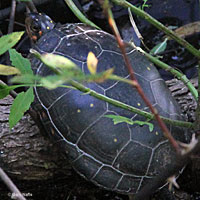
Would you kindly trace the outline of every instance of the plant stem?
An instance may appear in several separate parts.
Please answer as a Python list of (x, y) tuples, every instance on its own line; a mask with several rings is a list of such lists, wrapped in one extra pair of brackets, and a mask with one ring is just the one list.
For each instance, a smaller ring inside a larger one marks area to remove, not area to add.
[(86, 18), (74, 3), (72, 0), (65, 0), (66, 3), (71, 10), (74, 14), (80, 21), (93, 27), (97, 29), (101, 29), (91, 21)]
[(189, 43), (185, 40), (181, 38), (175, 33), (171, 30), (166, 27), (161, 23), (149, 15), (149, 14), (133, 5), (125, 0), (110, 0), (114, 3), (118, 5), (122, 6), (126, 8), (130, 8), (132, 12), (133, 12), (140, 17), (144, 18), (147, 21), (153, 25), (160, 30), (161, 30), (166, 34), (183, 46), (195, 56), (200, 59), (200, 51), (194, 47)]
[(12, 199), (25, 200), (26, 200), (26, 199), (19, 190), (16, 186), (8, 176), (3, 170), (4, 169), (0, 168), (0, 178), (7, 186), (15, 197)]
[[(87, 93), (87, 94), (92, 96), (96, 98), (104, 101), (109, 103), (113, 105), (129, 111), (139, 115), (143, 116), (148, 119), (155, 119), (154, 115), (148, 112), (140, 110), (140, 109), (134, 107), (127, 104), (121, 102), (117, 100), (115, 100), (106, 96), (96, 92), (97, 91), (91, 90), (91, 89), (84, 86), (84, 85), (72, 80), (71, 79), (70, 83), (72, 86), (82, 92)], [(188, 128), (192, 128), (193, 126), (193, 124), (192, 123), (178, 120), (173, 120), (168, 118), (162, 117), (161, 118), (162, 120), (168, 124), (170, 124), (174, 126), (178, 126)]]
[(170, 73), (174, 75), (184, 83), (188, 88), (191, 93), (197, 102), (198, 98), (198, 93), (196, 89), (192, 84), (188, 78), (182, 73), (166, 64), (166, 63), (163, 62), (151, 55), (146, 52), (139, 47), (137, 47), (138, 52), (139, 51), (146, 56), (149, 60), (163, 69), (170, 72)]
[(130, 75), (130, 78), (133, 84), (131, 85), (134, 87), (135, 87), (138, 93), (143, 100), (145, 104), (149, 107), (150, 111), (153, 113), (154, 117), (158, 123), (158, 124), (163, 132), (164, 135), (169, 141), (174, 148), (177, 153), (180, 153), (180, 147), (178, 143), (173, 137), (168, 128), (161, 118), (157, 110), (151, 103), (147, 97), (144, 93), (142, 88), (138, 82), (135, 76), (134, 70), (126, 53), (125, 46), (125, 45), (121, 37), (115, 22), (112, 12), (110, 8), (109, 1), (107, 0), (108, 1), (104, 1), (104, 11), (107, 15), (109, 24), (112, 29), (115, 36), (120, 49), (122, 54), (128, 71)]
[(198, 65), (198, 93), (199, 97), (198, 95), (197, 109), (195, 114), (196, 116), (195, 127), (194, 125), (195, 132), (196, 130), (198, 134), (200, 131), (200, 59), (198, 62), (199, 67)]
[[(88, 93), (88, 95), (90, 95), (96, 98), (111, 104), (117, 107), (119, 107), (126, 110), (134, 113), (143, 116), (148, 119), (154, 119), (154, 118), (153, 114), (149, 113), (150, 112), (143, 111), (139, 109), (129, 105), (121, 102), (117, 100), (110, 98), (86, 87), (82, 84), (75, 81), (70, 81), (70, 84), (73, 86), (65, 85), (61, 85), (57, 87), (65, 87), (73, 89), (76, 89), (84, 93)], [(166, 118), (161, 116), (161, 117), (165, 123), (177, 126), (188, 128), (193, 128), (193, 124), (192, 123), (178, 120), (173, 120), (169, 118)], [(29, 86), (38, 87), (45, 87), (41, 84), (34, 85), (36, 84), (34, 83), (32, 84), (26, 84), (11, 86), (7, 86), (8, 88), (8, 90), (10, 90), (21, 87), (31, 87)], [(115, 75), (111, 75), (110, 78), (111, 80), (115, 80), (124, 82), (128, 84), (132, 84), (130, 80), (119, 77)], [(3, 85), (6, 85), (4, 82)], [(12, 97), (15, 98), (15, 96)]]

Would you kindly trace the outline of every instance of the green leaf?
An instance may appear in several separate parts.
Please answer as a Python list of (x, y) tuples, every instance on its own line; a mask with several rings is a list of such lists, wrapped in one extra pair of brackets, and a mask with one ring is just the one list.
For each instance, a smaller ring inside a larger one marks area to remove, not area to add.
[(137, 120), (133, 121), (133, 120), (123, 116), (115, 115), (105, 115), (105, 117), (111, 118), (113, 120), (114, 124), (115, 125), (119, 123), (124, 123), (124, 122), (129, 124), (132, 125), (137, 124), (141, 126), (146, 125), (150, 126), (149, 127), (149, 131), (152, 132), (154, 127), (155, 126), (151, 123), (144, 121)]
[(30, 85), (29, 86), (35, 85), (35, 83), (40, 81), (41, 79), (41, 77), (36, 75), (30, 74), (23, 74), (25, 75), (17, 76), (13, 77), (11, 80), (12, 83), (22, 83), (26, 84), (26, 86)]
[(105, 115), (105, 117), (110, 118), (113, 120), (114, 124), (115, 125), (119, 123), (120, 123), (124, 122), (129, 124), (132, 125), (134, 124), (134, 121), (126, 117), (121, 116), (117, 115)]
[(4, 53), (16, 44), (20, 39), (24, 32), (13, 32), (13, 33), (0, 37), (0, 55), (4, 54)]
[(101, 83), (108, 79), (109, 79), (109, 77), (113, 74), (114, 68), (110, 68), (110, 69), (104, 71), (100, 73), (88, 75), (86, 75), (87, 77), (88, 82), (94, 82)]
[(138, 124), (138, 125), (142, 126), (146, 125), (149, 126), (149, 131), (152, 132), (154, 127), (154, 125), (152, 123), (144, 121), (135, 120), (134, 123), (134, 124)]
[(35, 50), (33, 49), (31, 49), (30, 52), (36, 56), (39, 59), (46, 65), (55, 72), (58, 73), (62, 73), (63, 71), (67, 71), (76, 69), (80, 70), (79, 69), (76, 64), (69, 59), (63, 56), (50, 53), (47, 53), (41, 54)]
[(10, 56), (10, 60), (11, 60), (13, 66), (14, 66), (18, 69), (20, 70), (21, 74), (33, 74), (33, 72), (31, 68), (31, 65), (29, 60), (25, 58), (19, 53), (14, 49), (10, 49), (9, 52)]
[(0, 99), (2, 99), (6, 97), (9, 93), (10, 91), (23, 86), (24, 85), (17, 85), (9, 86), (2, 84), (0, 84)]
[(10, 110), (9, 123), (9, 125), (10, 129), (14, 127), (23, 116), (24, 114), (29, 108), (34, 99), (34, 96), (33, 89), (31, 86), (26, 92), (22, 92), (18, 94), (18, 95), (14, 100)]
[(1, 64), (0, 65), (0, 75), (8, 75), (6, 76), (11, 75), (21, 74), (20, 73), (20, 71), (16, 68), (14, 67)]
[(2, 99), (6, 97), (9, 93), (10, 89), (9, 91), (8, 86), (1, 84), (0, 85), (0, 99)]
[(49, 89), (54, 89), (67, 82), (67, 79), (63, 79), (62, 81), (62, 77), (58, 75), (59, 76), (55, 75), (53, 76), (48, 76), (44, 78), (41, 78), (40, 84), (41, 83), (43, 87), (45, 87)]
[(150, 53), (155, 55), (160, 53), (164, 51), (165, 51), (165, 50), (167, 46), (167, 39), (168, 41), (167, 37), (164, 41), (156, 45), (150, 52)]

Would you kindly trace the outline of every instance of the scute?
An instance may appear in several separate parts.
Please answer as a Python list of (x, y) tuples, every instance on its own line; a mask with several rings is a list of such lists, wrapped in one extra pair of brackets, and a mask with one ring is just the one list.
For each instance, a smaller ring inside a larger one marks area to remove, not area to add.
[[(164, 110), (171, 115), (176, 113), (176, 107), (175, 109), (176, 104), (175, 99), (170, 95), (170, 91), (168, 89), (166, 85), (165, 85), (163, 80), (154, 80), (156, 81), (152, 81), (151, 84), (153, 95), (156, 100), (157, 104), (162, 108), (163, 107), (167, 107), (167, 110)], [(162, 93), (162, 98), (160, 98), (160, 96)], [(152, 89), (155, 88), (157, 89)], [(162, 92), (165, 91), (164, 93)]]
[[(109, 166), (103, 166), (93, 178), (92, 180), (98, 185), (103, 185), (103, 187), (112, 189), (113, 190), (114, 190), (117, 184), (120, 180), (122, 176), (122, 174), (120, 172)], [(110, 181), (107, 181), (108, 180)]]
[(145, 146), (133, 141), (130, 141), (119, 154), (117, 158), (114, 163), (114, 167), (126, 174), (132, 174), (138, 176), (145, 176), (147, 172), (149, 164), (151, 160), (152, 150), (146, 146)]
[[(154, 127), (152, 133), (149, 129), (149, 127), (148, 125), (144, 125), (143, 124), (142, 129), (140, 125), (136, 124), (132, 126), (130, 126), (131, 132), (131, 138), (132, 140), (142, 144), (143, 145), (148, 147), (152, 149), (158, 145), (158, 144), (164, 142), (162, 141), (166, 141), (166, 138), (163, 137), (162, 130), (157, 125), (155, 121), (151, 121), (150, 123), (152, 123)], [(141, 121), (143, 121), (146, 119), (144, 118), (140, 118)]]
[[(100, 46), (95, 43), (94, 41), (89, 38), (86, 39), (85, 35), (80, 35), (78, 38), (75, 34), (74, 36), (66, 37), (64, 37), (62, 41), (59, 45), (55, 50), (58, 54), (59, 53), (63, 55), (66, 55), (66, 53), (71, 57), (77, 60), (84, 62), (87, 57), (88, 54), (91, 50), (91, 46), (96, 48), (93, 48), (93, 52), (97, 57), (101, 52), (102, 51), (100, 47)], [(80, 42), (83, 40), (86, 40), (85, 43)]]
[[(61, 133), (66, 136), (66, 140), (67, 139), (71, 140), (67, 136), (68, 129), (73, 133), (78, 133), (73, 135), (75, 136), (76, 134), (76, 141), (74, 141), (75, 144), (83, 132), (106, 112), (107, 108), (106, 103), (90, 96), (88, 95), (83, 95), (80, 91), (76, 90), (70, 90), (70, 92), (66, 93), (54, 103), (49, 110), (51, 117), (57, 126)], [(104, 92), (93, 84), (88, 84), (90, 87), (100, 93)], [(57, 116), (56, 118), (53, 116)]]
[[(86, 178), (90, 180), (91, 179), (97, 174), (98, 170), (102, 167), (102, 163), (96, 162), (98, 161), (89, 156), (85, 154), (84, 154), (81, 156), (73, 162), (73, 165), (78, 172), (79, 173)], [(90, 168), (90, 170), (87, 169)]]
[[(88, 129), (84, 133), (78, 143), (79, 148), (83, 150), (85, 152), (90, 155), (93, 155), (94, 158), (105, 164), (113, 165), (112, 164), (112, 163), (116, 158), (118, 154), (122, 149), (128, 142), (130, 139), (130, 133), (128, 128), (126, 124), (124, 123), (118, 124), (114, 126), (112, 127), (112, 126), (113, 124), (112, 120), (104, 116), (103, 116), (94, 124)], [(100, 135), (99, 133), (99, 129), (102, 131)], [(108, 127), (111, 127), (113, 128), (112, 129), (108, 129)], [(114, 114), (112, 113), (105, 113), (108, 114)]]
[[(144, 102), (140, 96), (134, 94), (137, 94), (137, 90), (131, 86), (126, 84), (126, 83), (119, 82), (112, 87), (106, 90), (106, 95), (111, 98), (115, 99), (127, 104), (143, 110), (146, 106)], [(150, 83), (142, 77), (136, 75), (138, 81), (143, 89), (145, 94), (148, 94), (148, 98), (153, 105), (156, 103), (153, 93), (148, 92), (152, 90)], [(135, 114), (126, 110), (124, 110), (118, 107), (112, 106), (114, 105), (110, 105), (109, 104), (108, 109), (126, 117), (132, 118)]]
[(142, 177), (132, 176), (124, 175), (118, 184), (116, 188), (117, 191), (119, 192), (123, 192), (125, 191), (127, 193), (137, 193), (138, 189), (140, 189), (140, 185), (142, 181), (143, 178)]
[(52, 30), (52, 31), (45, 34), (44, 37), (41, 37), (37, 44), (36, 49), (42, 52), (52, 53), (59, 44), (60, 42), (60, 36), (58, 35)]
[[(97, 73), (102, 72), (111, 68), (113, 68), (116, 75), (121, 76), (124, 78), (128, 76), (127, 70), (124, 64), (124, 63), (122, 55), (116, 54), (116, 52), (114, 52), (102, 51), (102, 53), (99, 58), (97, 68)], [(115, 84), (116, 84), (116, 81), (108, 80), (98, 84), (105, 90), (106, 90), (111, 87)], [(89, 72), (87, 65), (85, 62), (83, 70), (87, 75)], [(112, 62), (109, 61), (113, 60), (112, 61)], [(119, 66), (121, 67), (118, 67)]]
[[(152, 176), (159, 174), (161, 168), (173, 165), (174, 154), (170, 144), (163, 135), (156, 122), (150, 121), (155, 125), (152, 132), (146, 124), (142, 126), (137, 124), (133, 125), (122, 123), (114, 125), (112, 119), (104, 117), (107, 114), (112, 114), (130, 117), (134, 120), (140, 120), (144, 121), (144, 118), (128, 111), (123, 110), (93, 97), (88, 94), (83, 94), (77, 90), (59, 88), (52, 90), (35, 87), (36, 100), (41, 106), (35, 107), (40, 113), (41, 119), (49, 135), (53, 136), (55, 143), (59, 144), (69, 159), (75, 170), (82, 176), (101, 187), (123, 193), (135, 193), (139, 191), (144, 184), (144, 179), (147, 183)], [(56, 28), (50, 31), (39, 40), (35, 48), (42, 53), (45, 52), (52, 52), (66, 57), (73, 60), (85, 73), (89, 73), (86, 65), (87, 55), (89, 51), (94, 52), (99, 61), (97, 71), (101, 72), (113, 67), (115, 69), (114, 73), (124, 78), (128, 78), (128, 74), (120, 51), (114, 37), (109, 34), (81, 24), (68, 24)], [(141, 85), (146, 95), (161, 114), (166, 117), (170, 117), (174, 119), (182, 119), (180, 110), (164, 83), (155, 67), (142, 55), (129, 45), (126, 50), (137, 78)], [(99, 93), (133, 106), (148, 111), (148, 109), (134, 88), (124, 83), (113, 81), (106, 81), (103, 83), (92, 83), (86, 84), (86, 86)], [(32, 65), (35, 73), (44, 76), (52, 73), (45, 65), (40, 63), (36, 58), (32, 58)], [(186, 142), (186, 136), (183, 129), (169, 126), (173, 135), (179, 141)]]
[(174, 149), (171, 148), (173, 147), (167, 144), (169, 143), (165, 142), (162, 144), (160, 144), (156, 149), (155, 147), (154, 153), (152, 159), (152, 163), (156, 163), (151, 165), (150, 166), (148, 173), (148, 176), (154, 176), (158, 175), (162, 171), (169, 169), (169, 167), (172, 167), (175, 162), (173, 162), (173, 159), (175, 155), (175, 153)]

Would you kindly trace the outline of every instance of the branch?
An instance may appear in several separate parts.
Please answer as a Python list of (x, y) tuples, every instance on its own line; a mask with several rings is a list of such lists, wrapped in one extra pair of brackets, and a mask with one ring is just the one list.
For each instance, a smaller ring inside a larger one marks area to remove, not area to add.
[(185, 40), (179, 37), (175, 32), (171, 30), (166, 27), (161, 23), (154, 18), (149, 15), (149, 14), (133, 5), (125, 0), (110, 0), (114, 3), (121, 6), (126, 8), (130, 8), (132, 12), (133, 12), (138, 16), (143, 18), (150, 23), (160, 30), (162, 31), (176, 41), (184, 47), (191, 53), (195, 56), (200, 59), (200, 51), (194, 47), (189, 43)]
[(135, 88), (137, 89), (138, 93), (141, 97), (150, 110), (153, 114), (163, 132), (163, 133), (165, 136), (170, 142), (178, 154), (179, 152), (180, 154), (180, 147), (178, 143), (173, 137), (169, 131), (167, 127), (163, 121), (160, 117), (157, 110), (153, 107), (151, 103), (144, 93), (143, 90), (137, 80), (135, 76), (135, 74), (125, 50), (125, 45), (120, 35), (113, 17), (108, 0), (107, 2), (106, 0), (103, 6), (104, 6), (104, 12), (105, 10), (107, 17), (108, 15), (108, 21), (113, 31), (119, 46), (121, 51), (124, 58), (125, 63), (128, 71), (130, 75), (130, 79), (131, 79)]
[(91, 21), (86, 18), (74, 3), (72, 0), (65, 0), (65, 2), (77, 18), (82, 22), (98, 29), (101, 29)]
[(2, 169), (1, 167), (0, 169), (0, 176), (3, 181), (8, 187), (12, 192), (12, 194), (14, 194), (15, 199), (22, 200), (26, 200), (24, 197), (12, 181)]
[(183, 82), (188, 88), (191, 93), (197, 102), (198, 99), (198, 93), (196, 89), (190, 81), (186, 76), (187, 75), (185, 75), (179, 71), (175, 69), (163, 62), (146, 52), (139, 47), (137, 47), (137, 50), (141, 52), (143, 54), (152, 62), (161, 68), (167, 71), (168, 71)]
[[(96, 98), (104, 101), (109, 103), (113, 105), (129, 111), (140, 115), (143, 116), (148, 119), (153, 119), (155, 118), (153, 114), (149, 113), (150, 112), (143, 111), (139, 109), (129, 105), (121, 102), (117, 100), (115, 100), (106, 96), (96, 92), (97, 91), (91, 90), (92, 89), (86, 87), (80, 83), (77, 82), (72, 80), (71, 82), (70, 80), (70, 84), (75, 88)], [(162, 117), (161, 118), (162, 120), (168, 124), (174, 125), (175, 126), (179, 126), (187, 128), (191, 128), (193, 127), (193, 123), (177, 120), (172, 120), (168, 118)], [(64, 85), (63, 87), (65, 87)]]

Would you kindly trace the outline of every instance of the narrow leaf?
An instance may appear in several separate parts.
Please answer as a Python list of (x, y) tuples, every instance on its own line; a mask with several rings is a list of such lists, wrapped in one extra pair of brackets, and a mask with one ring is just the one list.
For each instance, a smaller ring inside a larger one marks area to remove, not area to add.
[(6, 97), (9, 93), (10, 90), (8, 90), (8, 86), (1, 84), (0, 85), (0, 99), (2, 99)]
[(0, 99), (2, 99), (6, 97), (8, 95), (10, 91), (20, 87), (23, 87), (23, 85), (15, 85), (9, 86), (2, 84), (0, 84)]
[(30, 87), (31, 86), (33, 85), (40, 80), (41, 80), (41, 77), (37, 75), (29, 74), (23, 74), (25, 75), (16, 76), (11, 79), (11, 82), (14, 83), (20, 83), (28, 85), (28, 83)]
[(155, 126), (151, 123), (144, 121), (137, 120), (133, 121), (133, 120), (123, 116), (115, 115), (105, 115), (105, 117), (111, 118), (113, 121), (114, 125), (118, 124), (119, 123), (126, 123), (132, 125), (137, 124), (141, 126), (145, 125), (149, 126), (149, 131), (152, 132), (154, 127)]
[(31, 67), (30, 61), (26, 58), (25, 58), (19, 53), (14, 49), (10, 49), (9, 52), (10, 56), (10, 60), (11, 60), (13, 66), (14, 66), (18, 69), (20, 70), (21, 74), (33, 74)]
[(0, 55), (1, 55), (14, 46), (20, 39), (24, 32), (13, 32), (13, 33), (0, 37)]
[(141, 126), (146, 125), (149, 127), (149, 131), (152, 132), (154, 127), (154, 125), (152, 123), (144, 121), (135, 120), (133, 124), (137, 124)]
[(109, 78), (112, 73), (113, 75), (114, 69), (115, 68), (111, 68), (107, 70), (102, 73), (102, 77), (101, 75), (100, 78), (97, 80), (95, 81), (99, 83), (103, 82)]
[(41, 78), (40, 84), (41, 83), (43, 87), (45, 87), (49, 89), (54, 89), (67, 82), (67, 80), (63, 79), (62, 81), (61, 76), (53, 75), (55, 76), (48, 76), (44, 78)]
[(100, 73), (95, 74), (91, 75), (88, 76), (87, 81), (90, 82), (94, 82), (101, 83), (108, 79), (109, 78), (112, 73), (113, 75), (114, 68), (111, 68), (107, 70)]
[(129, 124), (132, 125), (133, 125), (134, 121), (133, 123), (133, 120), (129, 119), (129, 118), (117, 115), (105, 115), (105, 117), (110, 118), (113, 120), (114, 124), (115, 125), (119, 123), (120, 123), (124, 122)]
[(63, 73), (58, 71), (64, 71), (74, 69), (78, 69), (77, 65), (69, 59), (63, 56), (50, 53), (41, 54), (35, 50), (33, 49), (31, 49), (30, 52), (36, 56), (39, 59), (46, 65), (54, 71), (58, 73)]
[(98, 61), (98, 60), (95, 55), (91, 52), (88, 53), (87, 61), (87, 65), (88, 69), (91, 74), (96, 74), (97, 67)]
[(165, 50), (167, 46), (167, 39), (168, 41), (167, 37), (164, 41), (156, 45), (150, 52), (151, 54), (155, 54), (155, 55), (160, 53), (164, 51), (165, 51)]
[(20, 71), (16, 68), (14, 67), (1, 64), (0, 65), (0, 75), (8, 75), (6, 76), (11, 75), (21, 74), (20, 73)]
[(14, 100), (10, 110), (9, 123), (9, 125), (10, 129), (14, 127), (23, 116), (24, 114), (29, 108), (34, 99), (33, 89), (31, 86), (26, 92), (22, 92), (18, 94), (18, 95)]

